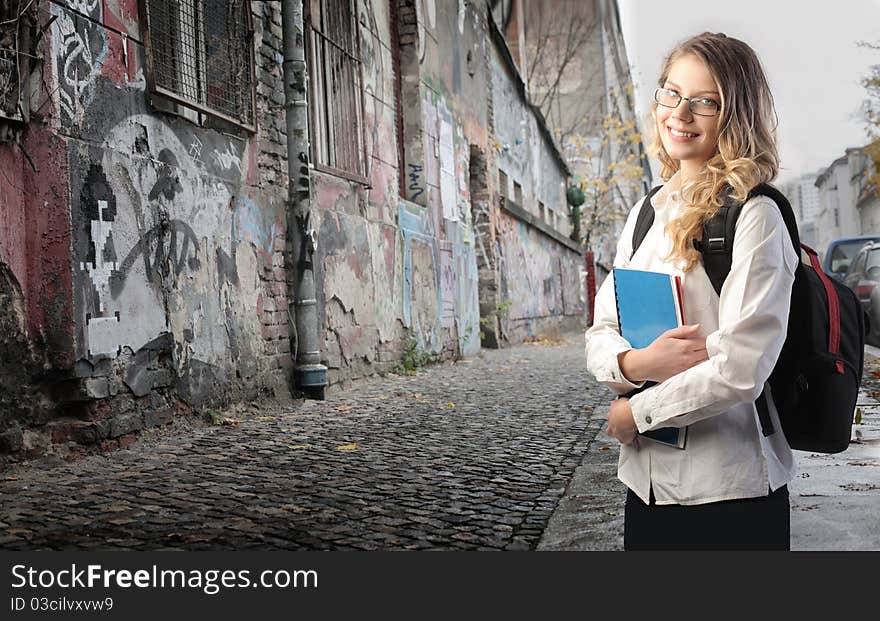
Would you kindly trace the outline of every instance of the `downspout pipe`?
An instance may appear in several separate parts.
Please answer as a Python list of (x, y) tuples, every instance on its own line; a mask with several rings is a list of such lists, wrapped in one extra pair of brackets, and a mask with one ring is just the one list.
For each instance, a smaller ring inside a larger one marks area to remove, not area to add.
[(291, 354), (294, 358), (294, 378), (296, 387), (309, 397), (323, 400), (327, 379), (327, 367), (321, 363), (321, 354), (318, 342), (318, 321), (314, 261), (317, 245), (317, 236), (311, 218), (308, 113), (308, 73), (305, 58), (305, 45), (302, 0), (282, 0), (282, 34), (284, 55), (283, 68), (287, 136), (288, 174), (289, 186), (287, 212), (287, 230), (285, 266), (288, 275), (288, 321), (291, 334)]

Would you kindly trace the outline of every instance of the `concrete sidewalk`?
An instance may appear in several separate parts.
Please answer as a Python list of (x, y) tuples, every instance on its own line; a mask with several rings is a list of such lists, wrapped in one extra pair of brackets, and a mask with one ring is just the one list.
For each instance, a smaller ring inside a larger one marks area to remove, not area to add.
[(866, 363), (865, 374), (857, 406), (862, 411), (861, 424), (854, 425), (851, 443), (847, 450), (838, 454), (826, 455), (796, 451), (799, 473), (790, 485), (792, 516), (792, 550), (880, 550), (880, 439), (880, 410), (878, 378), (871, 373), (880, 371), (880, 359), (872, 358)]
[[(791, 549), (819, 551), (880, 550), (880, 438), (880, 350), (867, 346), (865, 370), (857, 406), (862, 411), (861, 423), (853, 426), (852, 443), (846, 451), (834, 456), (795, 451), (799, 472), (789, 486), (791, 509)], [(623, 528), (626, 487), (616, 478), (619, 444), (603, 432), (607, 407), (594, 413), (590, 423), (600, 430), (574, 475), (538, 545), (538, 550), (623, 550)]]

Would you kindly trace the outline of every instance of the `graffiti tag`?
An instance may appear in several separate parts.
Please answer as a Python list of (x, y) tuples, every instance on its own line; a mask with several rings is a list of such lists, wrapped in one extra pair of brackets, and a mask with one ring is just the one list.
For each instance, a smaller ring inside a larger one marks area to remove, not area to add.
[(423, 166), (419, 164), (412, 163), (408, 164), (410, 169), (409, 176), (410, 182), (408, 186), (409, 191), (414, 192), (410, 196), (410, 200), (414, 200), (419, 196), (424, 193), (424, 189), (421, 186), (421, 173), (423, 170)]

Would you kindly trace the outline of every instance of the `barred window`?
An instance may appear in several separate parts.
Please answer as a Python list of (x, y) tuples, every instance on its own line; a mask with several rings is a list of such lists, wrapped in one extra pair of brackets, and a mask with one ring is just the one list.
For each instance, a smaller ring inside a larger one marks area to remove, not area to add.
[(255, 101), (253, 33), (249, 0), (143, 0), (142, 5), (142, 22), (147, 24), (145, 39), (147, 54), (148, 79), (151, 92), (199, 112), (226, 120), (255, 132)]
[(311, 138), (315, 167), (320, 169), (324, 168), (335, 174), (366, 183), (363, 124), (362, 71), (358, 30), (352, 0), (311, 0), (308, 18), (309, 64), (312, 109)]

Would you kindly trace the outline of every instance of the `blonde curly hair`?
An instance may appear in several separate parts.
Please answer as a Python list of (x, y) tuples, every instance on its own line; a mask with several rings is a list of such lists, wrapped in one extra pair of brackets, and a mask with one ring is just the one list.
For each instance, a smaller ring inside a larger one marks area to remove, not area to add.
[[(658, 84), (663, 88), (673, 63), (682, 56), (693, 55), (705, 62), (721, 93), (721, 109), (718, 119), (719, 128), (718, 147), (714, 155), (707, 161), (702, 173), (682, 194), (682, 200), (688, 206), (682, 216), (667, 223), (666, 231), (673, 241), (668, 260), (683, 260), (685, 272), (692, 270), (700, 259), (700, 253), (692, 246), (692, 240), (701, 237), (704, 223), (716, 213), (728, 191), (735, 200), (743, 201), (756, 185), (772, 181), (777, 175), (779, 161), (776, 140), (777, 119), (772, 95), (764, 72), (755, 51), (744, 42), (720, 33), (706, 32), (681, 42), (670, 53), (665, 60)], [(671, 158), (663, 147), (656, 121), (656, 102), (652, 105), (653, 135), (651, 154), (661, 162), (661, 178), (667, 180), (681, 168), (679, 162)]]

